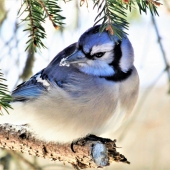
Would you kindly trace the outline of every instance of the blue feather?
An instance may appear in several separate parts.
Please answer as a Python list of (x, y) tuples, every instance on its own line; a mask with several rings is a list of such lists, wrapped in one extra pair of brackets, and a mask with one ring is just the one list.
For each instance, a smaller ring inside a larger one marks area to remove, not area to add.
[(24, 82), (16, 87), (16, 88), (12, 93), (13, 101), (26, 101), (31, 99), (35, 99), (39, 97), (41, 95), (48, 91), (48, 86), (45, 86), (45, 84), (43, 84), (43, 81), (47, 81), (47, 84), (54, 87), (57, 86), (61, 88), (62, 88), (62, 83), (65, 79), (70, 71), (71, 68), (60, 67), (59, 64), (62, 58), (64, 58), (73, 53), (76, 47), (76, 43), (74, 43), (66, 48), (57, 55), (56, 56), (50, 63), (47, 67), (42, 70), (30, 78), (28, 81)]
[(39, 72), (29, 79), (28, 81), (24, 82), (16, 87), (16, 88), (12, 93), (13, 101), (23, 101), (31, 99), (36, 98), (42, 94), (43, 92), (47, 91), (47, 87), (42, 84), (41, 82), (37, 82), (36, 77), (37, 79), (37, 76), (41, 74), (43, 71), (43, 70)]

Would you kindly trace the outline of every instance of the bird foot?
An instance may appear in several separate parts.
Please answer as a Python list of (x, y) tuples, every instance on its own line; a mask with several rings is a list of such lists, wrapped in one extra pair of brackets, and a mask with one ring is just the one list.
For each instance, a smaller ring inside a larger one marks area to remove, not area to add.
[(83, 146), (88, 142), (94, 142), (99, 141), (104, 144), (108, 142), (112, 142), (112, 140), (110, 139), (99, 137), (95, 135), (91, 134), (87, 135), (86, 137), (78, 139), (78, 140), (72, 142), (71, 145), (71, 150), (75, 153), (76, 153), (74, 149), (74, 145), (78, 145)]

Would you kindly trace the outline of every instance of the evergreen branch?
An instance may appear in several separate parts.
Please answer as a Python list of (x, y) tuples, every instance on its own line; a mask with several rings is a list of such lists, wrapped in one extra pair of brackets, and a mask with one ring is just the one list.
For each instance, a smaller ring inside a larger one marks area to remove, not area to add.
[[(131, 13), (132, 8), (135, 8), (136, 4), (141, 15), (141, 12), (147, 13), (147, 9), (149, 9), (153, 16), (154, 15), (158, 15), (157, 8), (157, 7), (161, 5), (160, 0), (93, 0), (94, 4), (93, 8), (97, 8), (98, 9), (98, 13), (96, 17), (94, 23), (95, 21), (94, 25), (99, 24), (97, 23), (102, 22), (100, 30), (101, 32), (105, 30), (107, 30), (111, 35), (116, 34), (120, 39), (125, 36), (127, 30), (129, 26), (129, 24), (127, 21), (127, 11), (128, 9)], [(28, 28), (23, 31), (29, 31), (30, 33), (28, 41), (26, 43), (28, 44), (26, 48), (26, 50), (32, 46), (40, 48), (45, 47), (45, 46), (42, 41), (46, 36), (45, 30), (42, 24), (45, 20), (48, 17), (51, 22), (52, 22), (53, 26), (57, 29), (63, 25), (65, 23), (61, 22), (66, 18), (58, 14), (61, 12), (61, 8), (58, 5), (58, 1), (56, 0), (24, 0), (18, 13), (21, 13), (21, 15), (26, 12), (29, 14), (21, 20), (25, 22), (29, 21)], [(80, 6), (81, 6), (86, 3), (88, 7), (88, 3), (87, 0), (80, 0)], [(22, 13), (21, 10), (24, 6), (25, 3), (26, 8), (25, 8)], [(68, 1), (64, 0), (64, 3)]]
[[(62, 11), (61, 10), (60, 8), (57, 4), (56, 0), (24, 0), (19, 10), (18, 15), (20, 14), (20, 17), (23, 13), (27, 12), (28, 14), (22, 21), (26, 22), (29, 21), (28, 28), (23, 31), (25, 31), (29, 32), (29, 38), (26, 44), (28, 44), (25, 50), (32, 47), (33, 46), (35, 51), (36, 51), (36, 47), (40, 48), (38, 49), (45, 48), (45, 46), (42, 41), (45, 37), (46, 39), (46, 33), (44, 28), (42, 25), (45, 21), (46, 16), (49, 18), (55, 28), (57, 29), (63, 24), (62, 20), (65, 19), (65, 18), (58, 14)], [(24, 8), (24, 4), (26, 6), (21, 13), (21, 9)]]
[(135, 6), (137, 4), (140, 13), (140, 15), (142, 11), (145, 13), (147, 13), (147, 9), (149, 9), (152, 15), (158, 15), (157, 8), (157, 7), (161, 5), (162, 4), (158, 1), (160, 0), (93, 0), (94, 4), (94, 7), (92, 8), (96, 8), (97, 6), (98, 12), (98, 13), (95, 19), (95, 25), (101, 21), (102, 21), (102, 24), (100, 30), (101, 32), (105, 30), (107, 30), (111, 35), (116, 34), (120, 39), (126, 35), (124, 34), (128, 34), (123, 30), (127, 30), (129, 25), (126, 18), (127, 18), (127, 10), (131, 11)]
[(3, 108), (8, 114), (8, 110), (6, 109), (11, 108), (10, 104), (8, 103), (12, 101), (12, 98), (10, 94), (9, 93), (7, 85), (6, 85), (1, 82), (6, 81), (3, 77), (3, 75), (0, 71), (0, 114), (2, 115), (3, 113), (1, 108)]
[[(29, 38), (29, 40), (25, 43), (28, 44), (25, 50), (33, 46), (35, 51), (37, 46), (40, 50), (42, 47), (45, 48), (45, 46), (42, 41), (42, 39), (46, 38), (46, 35), (45, 30), (42, 25), (43, 22), (45, 22), (44, 17), (44, 11), (42, 9), (41, 5), (35, 0), (26, 0), (22, 3), (25, 3), (26, 7), (24, 10), (24, 12), (27, 12), (28, 14), (25, 19), (21, 20), (24, 21), (29, 21), (28, 28), (22, 31), (29, 31), (30, 35), (28, 36)], [(22, 4), (21, 8), (24, 6)], [(21, 9), (20, 9), (19, 14), (21, 10)], [(22, 11), (21, 16), (23, 13)]]
[(99, 12), (96, 18), (95, 19), (95, 25), (101, 20), (103, 20), (102, 25), (100, 31), (107, 30), (108, 30), (111, 35), (115, 34), (121, 39), (124, 35), (125, 32), (122, 30), (123, 28), (128, 29), (128, 23), (125, 18), (126, 18), (127, 15), (125, 11), (126, 9), (126, 8), (122, 2), (123, 1), (116, 0), (118, 1), (112, 0), (97, 0), (94, 4), (94, 9), (97, 5), (98, 7), (98, 12)]
[(42, 0), (38, 0), (38, 1), (41, 5), (49, 19), (52, 23), (55, 28), (58, 29), (60, 24), (61, 25), (64, 23), (60, 22), (60, 21), (66, 18), (64, 17), (63, 17), (57, 13), (61, 12), (61, 10), (59, 6), (57, 4), (56, 0), (46, 0), (43, 2)]

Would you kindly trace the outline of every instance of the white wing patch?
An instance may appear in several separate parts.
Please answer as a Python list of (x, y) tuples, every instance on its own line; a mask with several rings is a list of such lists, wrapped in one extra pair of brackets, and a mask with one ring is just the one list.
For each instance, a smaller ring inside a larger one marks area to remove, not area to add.
[(70, 65), (71, 64), (67, 61), (68, 57), (64, 58), (60, 61), (59, 67), (60, 66), (65, 66), (69, 67)]
[(50, 85), (48, 81), (47, 80), (43, 80), (40, 76), (42, 74), (38, 74), (40, 75), (37, 75), (36, 79), (38, 83), (39, 82), (42, 83), (44, 86), (49, 87)]

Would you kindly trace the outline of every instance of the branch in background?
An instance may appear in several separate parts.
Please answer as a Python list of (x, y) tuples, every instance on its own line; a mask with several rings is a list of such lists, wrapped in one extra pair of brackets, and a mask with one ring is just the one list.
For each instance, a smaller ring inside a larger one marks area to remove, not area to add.
[(158, 44), (159, 44), (160, 48), (163, 58), (165, 65), (165, 70), (167, 73), (169, 86), (168, 93), (170, 93), (170, 66), (167, 59), (165, 51), (162, 44), (161, 39), (162, 39), (159, 32), (155, 19), (153, 15), (151, 15), (152, 19), (152, 21), (154, 28), (156, 32)]
[(32, 70), (34, 62), (34, 57), (35, 51), (34, 53), (34, 48), (32, 45), (28, 50), (27, 58), (25, 66), (21, 75), (20, 74), (20, 78), (24, 81), (26, 81), (29, 77), (30, 79), (30, 77), (32, 74)]
[(8, 153), (6, 154), (4, 154), (6, 155), (0, 158), (0, 162), (1, 168), (3, 165), (3, 170), (9, 170), (10, 168), (11, 155)]
[(17, 160), (21, 160), (23, 162), (32, 170), (40, 170), (40, 167), (35, 165), (35, 164), (30, 162), (30, 161), (23, 157), (23, 155), (18, 153), (11, 150), (7, 150), (10, 155), (15, 159)]
[(2, 111), (1, 107), (5, 109), (6, 112), (8, 112), (7, 109), (12, 107), (10, 106), (9, 102), (12, 101), (12, 98), (10, 94), (9, 93), (7, 85), (6, 85), (1, 82), (6, 81), (3, 77), (3, 75), (0, 71), (0, 114), (3, 114)]
[(134, 112), (136, 113), (130, 121), (126, 126), (124, 131), (122, 133), (119, 139), (120, 140), (122, 140), (125, 136), (133, 124), (133, 123), (136, 119), (138, 115), (139, 112), (140, 114), (141, 109), (143, 106), (147, 98), (151, 91), (162, 76), (164, 72), (167, 72), (169, 88), (168, 91), (169, 94), (170, 92), (170, 64), (168, 63), (168, 59), (167, 59), (165, 51), (161, 40), (162, 40), (160, 33), (158, 29), (157, 22), (156, 24), (155, 18), (152, 14), (151, 17), (154, 29), (155, 29), (156, 34), (158, 43), (160, 47), (160, 48), (163, 58), (165, 65), (165, 69), (163, 69), (158, 76), (147, 88), (140, 98), (139, 102), (138, 107), (136, 107)]
[(23, 126), (13, 126), (6, 124), (3, 125), (0, 125), (0, 147), (5, 148), (11, 150), (15, 150), (35, 156), (40, 157), (54, 161), (59, 160), (57, 161), (67, 162), (73, 165), (74, 169), (95, 168), (109, 166), (113, 161), (126, 163), (130, 164), (125, 157), (121, 154), (116, 151), (116, 142), (109, 139), (101, 138), (95, 136), (83, 138), (79, 140), (73, 144), (74, 153), (71, 148), (71, 144), (46, 143), (42, 141), (35, 139), (29, 131)]

